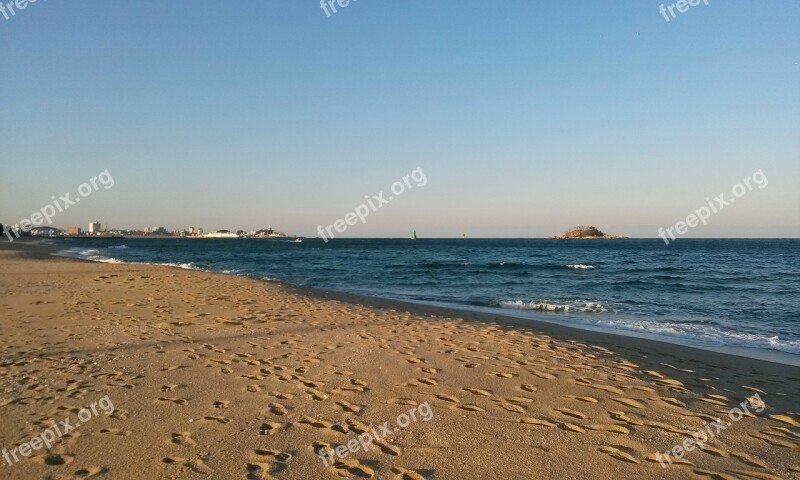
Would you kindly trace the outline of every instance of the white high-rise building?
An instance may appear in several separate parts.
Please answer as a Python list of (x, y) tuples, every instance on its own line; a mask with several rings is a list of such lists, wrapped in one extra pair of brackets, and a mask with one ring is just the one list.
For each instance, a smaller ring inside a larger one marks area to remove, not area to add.
[(101, 232), (102, 230), (102, 226), (100, 222), (91, 222), (93, 223), (89, 223), (89, 228), (88, 230), (90, 235), (95, 235)]

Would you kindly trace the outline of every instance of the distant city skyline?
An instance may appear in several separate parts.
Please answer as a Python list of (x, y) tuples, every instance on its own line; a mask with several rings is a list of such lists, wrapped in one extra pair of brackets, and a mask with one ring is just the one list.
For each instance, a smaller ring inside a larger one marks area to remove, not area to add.
[(113, 172), (114, 188), (101, 189), (52, 218), (52, 226), (83, 228), (95, 220), (110, 228), (203, 228), (253, 231), (271, 225), (286, 233), (315, 238), (318, 226), (332, 225), (374, 194), (390, 191), (392, 184), (417, 166), (425, 170), (428, 185), (409, 191), (336, 237), (408, 237), (415, 229), (420, 237), (548, 237), (576, 225), (593, 225), (610, 234), (657, 238), (659, 229), (673, 226), (759, 169), (769, 178), (769, 187), (754, 190), (688, 232), (685, 237), (800, 237), (800, 47), (798, 2), (711, 2), (665, 18), (656, 2), (510, 2), (498, 6), (478, 1), (386, 3), (357, 1), (327, 17), (317, 1), (220, 5), (216, 2), (165, 3), (152, 10), (133, 4), (89, 0), (79, 3), (41, 2), (0, 22), (0, 59), (3, 71), (0, 112), (0, 223), (17, 223), (103, 170)]

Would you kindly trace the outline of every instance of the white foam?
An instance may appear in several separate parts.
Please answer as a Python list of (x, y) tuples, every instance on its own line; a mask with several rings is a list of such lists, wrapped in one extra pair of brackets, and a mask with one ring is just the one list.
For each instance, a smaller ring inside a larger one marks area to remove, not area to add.
[(649, 336), (680, 340), (691, 345), (717, 347), (742, 347), (774, 350), (794, 354), (800, 354), (800, 340), (786, 340), (774, 335), (763, 335), (756, 333), (747, 333), (733, 330), (716, 325), (685, 323), (676, 319), (664, 318), (655, 319), (628, 315), (579, 315), (579, 313), (589, 312), (593, 313), (614, 311), (599, 303), (585, 302), (570, 302), (569, 304), (545, 302), (505, 301), (499, 303), (501, 308), (572, 314), (549, 317), (556, 322), (568, 325), (594, 327), (610, 331), (626, 331)]
[(111, 257), (100, 254), (100, 251), (96, 249), (87, 249), (78, 247), (74, 247), (67, 250), (56, 253), (55, 255), (82, 259), (104, 263), (112, 263), (116, 264), (125, 263), (124, 261)]
[(592, 265), (582, 264), (569, 264), (571, 265), (566, 265), (566, 267), (574, 269), (581, 269), (585, 270), (588, 269), (592, 269), (596, 268)]
[(167, 266), (185, 269), (189, 270), (202, 271), (208, 271), (204, 269), (196, 266), (191, 263), (157, 263), (157, 265)]
[(545, 301), (535, 302), (531, 302), (516, 300), (518, 301), (500, 301), (501, 308), (524, 310), (529, 310), (560, 313), (579, 312), (588, 312), (590, 313), (607, 311), (607, 308), (598, 302), (593, 302), (577, 301), (566, 304), (556, 303)]

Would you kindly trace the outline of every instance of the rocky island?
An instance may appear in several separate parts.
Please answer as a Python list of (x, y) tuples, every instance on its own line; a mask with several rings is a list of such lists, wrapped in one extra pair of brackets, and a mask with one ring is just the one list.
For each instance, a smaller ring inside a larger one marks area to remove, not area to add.
[(558, 235), (548, 238), (559, 239), (623, 239), (628, 238), (623, 236), (606, 234), (593, 226), (583, 226), (579, 225), (574, 228), (560, 235)]

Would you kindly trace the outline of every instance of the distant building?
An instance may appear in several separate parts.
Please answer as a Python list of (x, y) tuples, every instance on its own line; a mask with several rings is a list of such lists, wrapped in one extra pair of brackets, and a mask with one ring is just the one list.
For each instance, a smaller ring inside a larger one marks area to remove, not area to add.
[(82, 232), (80, 228), (76, 226), (70, 226), (65, 229), (65, 234), (68, 235), (81, 235)]
[(61, 230), (53, 227), (45, 226), (33, 227), (30, 232), (32, 236), (59, 236), (62, 232)]
[(91, 222), (93, 223), (89, 223), (89, 228), (88, 233), (91, 235), (95, 235), (99, 234), (102, 230), (102, 226), (100, 222)]

